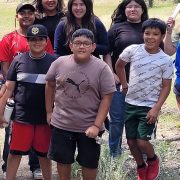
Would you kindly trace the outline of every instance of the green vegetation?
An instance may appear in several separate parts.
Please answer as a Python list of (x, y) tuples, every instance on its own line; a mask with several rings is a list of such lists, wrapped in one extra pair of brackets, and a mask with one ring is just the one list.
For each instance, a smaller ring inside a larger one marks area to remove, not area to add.
[[(120, 157), (116, 159), (111, 159), (109, 156), (108, 145), (103, 145), (102, 150), (98, 174), (98, 180), (104, 179), (105, 180), (132, 180), (136, 179), (135, 170), (135, 165), (134, 161), (129, 155), (129, 151), (127, 151)], [(158, 132), (158, 137), (162, 138), (170, 134), (177, 133), (180, 131), (180, 127), (179, 116), (174, 95), (172, 91), (163, 109), (163, 112), (159, 119)], [(179, 166), (171, 167), (170, 169), (166, 163), (167, 158), (170, 158), (167, 160), (174, 164), (174, 160), (178, 159), (176, 157), (180, 157), (179, 151), (174, 151), (174, 147), (164, 141), (160, 141), (155, 143), (155, 147), (158, 153), (161, 157), (162, 165), (162, 169), (160, 179), (175, 180), (179, 180), (177, 171)], [(21, 1), (14, 0), (13, 2), (12, 0), (7, 3), (3, 0), (0, 0), (0, 10), (1, 14), (0, 27), (0, 39), (9, 32), (15, 29), (15, 13), (16, 5)], [(97, 16), (102, 20), (108, 31), (111, 21), (111, 16), (119, 1), (105, 0), (94, 0), (94, 11)], [(176, 5), (171, 2), (173, 1), (164, 1), (156, 0), (153, 8), (149, 10), (149, 17), (158, 17), (166, 21), (167, 19), (172, 13)], [(75, 163), (73, 167), (73, 179), (81, 179), (80, 174), (81, 172), (79, 166)], [(3, 132), (4, 131), (0, 130), (0, 146), (2, 147)], [(177, 25), (180, 19), (180, 14), (176, 22)], [(171, 148), (173, 148), (173, 154), (172, 156)]]

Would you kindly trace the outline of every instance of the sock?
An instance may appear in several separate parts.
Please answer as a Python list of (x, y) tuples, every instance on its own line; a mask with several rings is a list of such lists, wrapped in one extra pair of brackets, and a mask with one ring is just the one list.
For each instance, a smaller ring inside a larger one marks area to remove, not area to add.
[(144, 163), (140, 165), (138, 165), (138, 169), (146, 167), (146, 164)]
[(155, 161), (157, 159), (157, 155), (155, 153), (154, 157), (150, 158), (147, 158), (147, 161)]

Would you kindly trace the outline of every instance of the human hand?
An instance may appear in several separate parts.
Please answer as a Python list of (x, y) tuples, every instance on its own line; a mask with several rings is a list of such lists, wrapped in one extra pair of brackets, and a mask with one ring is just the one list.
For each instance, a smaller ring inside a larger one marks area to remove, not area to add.
[(167, 32), (171, 34), (173, 29), (175, 25), (175, 19), (174, 21), (173, 17), (169, 17), (166, 24), (167, 24)]
[(90, 126), (85, 132), (86, 136), (88, 136), (90, 138), (96, 138), (98, 136), (99, 132), (100, 129), (96, 126), (94, 125)]
[(52, 112), (47, 112), (47, 122), (49, 126), (51, 121), (52, 116)]
[(157, 120), (157, 116), (158, 118), (159, 112), (160, 110), (155, 107), (153, 107), (147, 114), (146, 118), (148, 119), (147, 124), (151, 124), (156, 122)]
[(128, 90), (128, 86), (126, 87), (122, 87), (122, 91), (121, 92), (126, 95)]

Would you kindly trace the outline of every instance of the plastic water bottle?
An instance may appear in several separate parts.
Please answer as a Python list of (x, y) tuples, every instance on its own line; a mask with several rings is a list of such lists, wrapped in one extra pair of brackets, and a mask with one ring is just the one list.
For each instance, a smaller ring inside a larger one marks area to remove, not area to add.
[(3, 80), (0, 79), (0, 90), (3, 84)]
[[(13, 99), (9, 98), (8, 99), (5, 107), (4, 116), (5, 120), (9, 123), (9, 122), (11, 118), (12, 113), (14, 108), (15, 103)], [(5, 127), (6, 127), (9, 125), (7, 124), (2, 125)]]

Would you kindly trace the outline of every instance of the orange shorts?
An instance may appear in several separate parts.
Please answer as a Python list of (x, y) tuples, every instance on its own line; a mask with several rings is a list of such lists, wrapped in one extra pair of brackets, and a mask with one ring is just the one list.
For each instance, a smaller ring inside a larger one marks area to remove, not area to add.
[(13, 154), (20, 155), (24, 155), (28, 154), (29, 151), (32, 147), (37, 153), (37, 155), (42, 156), (46, 156), (48, 151), (50, 142), (51, 134), (51, 129), (47, 124), (37, 125), (25, 124), (17, 122), (13, 122), (12, 127), (12, 133), (10, 147), (10, 153)]

